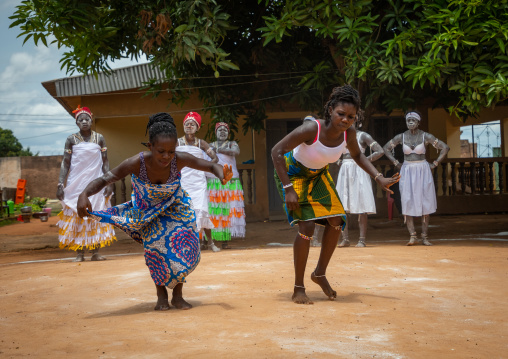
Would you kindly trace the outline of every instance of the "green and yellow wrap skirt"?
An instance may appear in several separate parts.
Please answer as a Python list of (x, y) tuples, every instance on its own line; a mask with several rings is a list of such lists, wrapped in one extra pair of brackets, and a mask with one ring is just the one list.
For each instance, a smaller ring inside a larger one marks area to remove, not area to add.
[(275, 177), (276, 185), (283, 202), (283, 206), (291, 226), (300, 221), (308, 221), (312, 220), (321, 225), (326, 225), (326, 218), (339, 216), (343, 219), (343, 228), (346, 222), (346, 214), (335, 187), (335, 184), (329, 172), (329, 165), (319, 169), (309, 169), (297, 161), (293, 156), (293, 151), (285, 153), (285, 161), (287, 173), (299, 199), (299, 209), (295, 210), (288, 210), (285, 201), (285, 189), (282, 188), (282, 184), (276, 172)]

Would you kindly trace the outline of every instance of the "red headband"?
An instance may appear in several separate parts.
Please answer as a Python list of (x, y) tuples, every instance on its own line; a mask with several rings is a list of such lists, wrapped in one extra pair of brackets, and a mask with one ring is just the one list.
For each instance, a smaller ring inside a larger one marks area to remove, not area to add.
[(78, 107), (73, 111), (71, 112), (75, 115), (74, 116), (76, 120), (77, 118), (80, 114), (85, 113), (91, 117), (89, 118), (92, 118), (92, 114), (89, 108), (87, 107), (80, 107), (80, 105), (78, 105)]
[(219, 127), (224, 126), (227, 128), (227, 129), (229, 133), (229, 127), (227, 123), (223, 122), (218, 122), (217, 124), (216, 122), (215, 129), (215, 133)]
[(198, 127), (198, 131), (201, 126), (201, 116), (196, 112), (189, 112), (185, 117), (183, 121), (184, 126), (186, 122), (190, 120), (191, 120), (195, 121)]

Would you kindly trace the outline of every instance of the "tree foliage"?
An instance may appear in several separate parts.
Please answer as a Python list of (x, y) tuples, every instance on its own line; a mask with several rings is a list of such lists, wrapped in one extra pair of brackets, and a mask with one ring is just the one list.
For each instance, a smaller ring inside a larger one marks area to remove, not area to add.
[(62, 66), (69, 72), (95, 73), (110, 70), (106, 61), (129, 57), (148, 56), (152, 62), (165, 71), (168, 81), (164, 84), (148, 83), (145, 89), (155, 96), (162, 91), (172, 92), (174, 104), (181, 104), (196, 91), (213, 118), (230, 122), (236, 132), (238, 115), (245, 115), (244, 131), (250, 128), (261, 130), (267, 107), (279, 106), (281, 101), (290, 100), (307, 111), (320, 111), (332, 87), (344, 83), (354, 84), (362, 95), (367, 117), (376, 112), (418, 106), (440, 106), (460, 117), (475, 115), (484, 107), (494, 106), (508, 98), (508, 57), (506, 51), (508, 36), (508, 0), (383, 0), (377, 1), (287, 0), (187, 0), (141, 0), (137, 1), (117, 0), (24, 0), (11, 17), (13, 26), (19, 26), (25, 42), (29, 40), (46, 45), (48, 40), (68, 48), (61, 60)]
[(31, 152), (29, 146), (27, 149), (23, 149), (23, 147), (17, 138), (13, 134), (12, 130), (4, 129), (0, 128), (0, 157), (6, 157), (29, 156), (33, 156), (32, 152)]

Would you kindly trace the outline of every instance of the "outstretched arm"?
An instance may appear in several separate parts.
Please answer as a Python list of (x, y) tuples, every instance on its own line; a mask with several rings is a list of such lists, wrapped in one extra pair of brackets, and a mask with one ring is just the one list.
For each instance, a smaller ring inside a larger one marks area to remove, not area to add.
[(224, 167), (212, 162), (201, 159), (196, 157), (191, 154), (183, 152), (178, 152), (175, 154), (177, 157), (178, 170), (181, 170), (181, 168), (186, 167), (192, 168), (198, 170), (212, 173), (221, 180), (222, 184), (226, 184), (232, 177), (232, 171), (231, 166), (224, 165)]
[(449, 151), (450, 149), (448, 145), (431, 134), (427, 133), (425, 133), (425, 144), (431, 144), (437, 149), (440, 151), (438, 158), (430, 164), (430, 168), (433, 169), (438, 166), (441, 161), (442, 161)]
[(132, 173), (139, 173), (139, 155), (136, 155), (128, 159), (124, 160), (121, 164), (110, 171), (106, 172), (103, 176), (97, 178), (90, 182), (79, 196), (77, 203), (77, 212), (80, 217), (86, 217), (89, 211), (91, 212), (93, 209), (89, 200), (88, 197), (100, 192), (103, 188), (123, 178)]
[(352, 159), (366, 172), (386, 191), (393, 193), (389, 188), (392, 185), (397, 182), (400, 178), (398, 173), (390, 178), (384, 178), (383, 174), (379, 173), (377, 170), (367, 158), (361, 151), (358, 145), (356, 138), (356, 131), (352, 128), (347, 129), (347, 145)]

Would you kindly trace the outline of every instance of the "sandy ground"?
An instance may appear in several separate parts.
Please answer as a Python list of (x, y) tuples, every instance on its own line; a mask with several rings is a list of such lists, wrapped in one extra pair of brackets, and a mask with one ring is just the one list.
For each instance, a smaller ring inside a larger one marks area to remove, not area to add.
[[(232, 249), (219, 252), (203, 251), (201, 262), (184, 285), (184, 297), (195, 307), (188, 311), (154, 312), (155, 288), (144, 263), (141, 247), (119, 232), (119, 241), (101, 252), (109, 259), (101, 262), (72, 262), (73, 252), (57, 249), (55, 217), (45, 224), (35, 220), (0, 228), (0, 357), (103, 358), (450, 358), (508, 358), (508, 313), (506, 307), (508, 292), (508, 215), (431, 216), (430, 238), (434, 246), (406, 247), (408, 235), (400, 220), (370, 219), (367, 248), (337, 248), (328, 270), (329, 281), (338, 293), (337, 301), (329, 301), (314, 282), (306, 280), (307, 292), (315, 305), (296, 305), (291, 302), (293, 275), (291, 242), (296, 231), (283, 222), (248, 223), (246, 239), (234, 241)], [(320, 248), (311, 248), (307, 274), (307, 279), (317, 261)], [(353, 229), (352, 240), (358, 236)]]

